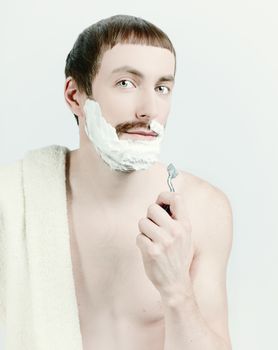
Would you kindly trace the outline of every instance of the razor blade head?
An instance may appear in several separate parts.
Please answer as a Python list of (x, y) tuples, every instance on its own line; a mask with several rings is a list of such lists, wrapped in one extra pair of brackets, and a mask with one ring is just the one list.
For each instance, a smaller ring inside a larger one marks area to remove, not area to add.
[(172, 163), (170, 163), (167, 168), (168, 173), (171, 178), (175, 178), (178, 174), (178, 172), (175, 167)]

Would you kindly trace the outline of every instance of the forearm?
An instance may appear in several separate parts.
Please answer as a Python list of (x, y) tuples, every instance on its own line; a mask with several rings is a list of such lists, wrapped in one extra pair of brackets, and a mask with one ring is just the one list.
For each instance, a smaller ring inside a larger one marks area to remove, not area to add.
[(165, 326), (165, 331), (164, 350), (198, 350), (202, 349), (209, 350), (231, 350), (231, 348), (227, 345), (223, 339), (210, 329), (204, 319), (203, 319), (191, 289), (189, 293), (184, 294), (172, 294), (171, 296), (162, 298), (164, 308)]

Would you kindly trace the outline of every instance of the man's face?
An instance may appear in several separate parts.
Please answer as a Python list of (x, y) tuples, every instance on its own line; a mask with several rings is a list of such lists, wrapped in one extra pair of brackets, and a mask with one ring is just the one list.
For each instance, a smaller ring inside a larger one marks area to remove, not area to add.
[(151, 46), (132, 44), (118, 44), (104, 53), (99, 71), (92, 83), (93, 97), (99, 104), (106, 121), (116, 128), (119, 138), (126, 139), (136, 136), (124, 133), (125, 131), (133, 129), (147, 129), (147, 125), (154, 119), (165, 126), (170, 109), (171, 94), (174, 84), (175, 56), (167, 49)]

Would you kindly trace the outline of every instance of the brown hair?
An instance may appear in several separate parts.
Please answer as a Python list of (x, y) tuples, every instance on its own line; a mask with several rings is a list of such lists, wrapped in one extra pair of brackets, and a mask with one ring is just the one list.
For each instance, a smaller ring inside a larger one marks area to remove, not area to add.
[[(87, 96), (92, 96), (92, 81), (97, 74), (100, 68), (102, 58), (105, 51), (112, 48), (119, 43), (140, 44), (165, 48), (171, 51), (174, 55), (176, 60), (176, 55), (175, 50), (169, 38), (163, 31), (153, 24), (141, 18), (128, 15), (115, 15), (108, 18), (103, 19), (86, 28), (78, 37), (73, 46), (66, 59), (65, 72), (65, 77), (71, 76), (76, 82), (80, 92), (85, 92)], [(78, 116), (74, 115), (78, 124)]]

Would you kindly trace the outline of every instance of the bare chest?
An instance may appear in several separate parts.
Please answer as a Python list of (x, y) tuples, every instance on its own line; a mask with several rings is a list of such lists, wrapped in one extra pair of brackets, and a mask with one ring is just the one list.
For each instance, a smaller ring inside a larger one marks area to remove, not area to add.
[(159, 293), (145, 274), (143, 262), (139, 249), (136, 245), (136, 237), (139, 233), (138, 222), (141, 217), (146, 215), (145, 209), (133, 211), (129, 209), (128, 214), (112, 214), (98, 209), (90, 212), (82, 210), (72, 205), (69, 215), (71, 252), (80, 324), (85, 349), (95, 346), (99, 349), (121, 349), (136, 348), (136, 339), (146, 339), (138, 342), (138, 350), (153, 345), (152, 349), (161, 349), (163, 344), (164, 326), (164, 320), (161, 299)]

